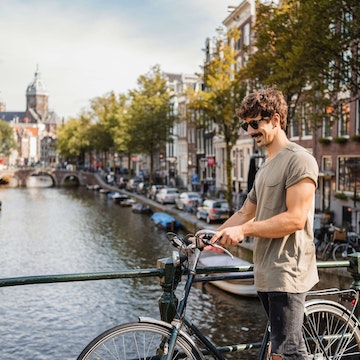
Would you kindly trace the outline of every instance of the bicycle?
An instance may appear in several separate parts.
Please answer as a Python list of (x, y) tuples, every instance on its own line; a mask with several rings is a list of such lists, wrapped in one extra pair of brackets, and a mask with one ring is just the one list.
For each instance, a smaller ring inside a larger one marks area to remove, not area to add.
[(360, 250), (359, 239), (360, 241), (359, 236), (357, 233), (353, 232), (347, 232), (346, 235), (346, 239), (344, 243), (340, 243), (335, 246), (332, 253), (333, 260), (337, 261), (338, 260), (348, 260), (350, 255)]
[(324, 260), (329, 260), (333, 253), (334, 248), (341, 242), (345, 234), (341, 229), (331, 224), (327, 228), (322, 230), (320, 234), (316, 234), (315, 241), (316, 253), (317, 259)]
[[(189, 294), (197, 274), (197, 264), (204, 244), (210, 245), (209, 240), (215, 232), (211, 230), (200, 230), (194, 236), (195, 242), (189, 241), (188, 236), (181, 238), (173, 233), (168, 233), (168, 238), (178, 251), (173, 253), (173, 262), (176, 269), (173, 284), (175, 289), (181, 279), (182, 275), (186, 275), (186, 281), (183, 290), (183, 296), (177, 307), (175, 315), (171, 323), (147, 317), (139, 317), (138, 322), (122, 324), (108, 330), (99, 335), (86, 346), (77, 359), (84, 360), (155, 359), (161, 360), (180, 359), (202, 360), (209, 359), (224, 360), (224, 354), (240, 351), (250, 348), (253, 344), (240, 344), (218, 347), (197, 328), (185, 315)], [(313, 360), (328, 359), (360, 359), (360, 337), (359, 322), (353, 313), (358, 301), (358, 293), (353, 290), (344, 290), (330, 289), (312, 292), (308, 295), (315, 298), (306, 301), (304, 318), (303, 331), (309, 358)], [(260, 348), (259, 359), (263, 360), (267, 359), (269, 348), (269, 340), (270, 328), (267, 324)], [(344, 305), (335, 301), (317, 297), (330, 294), (338, 296), (342, 301), (351, 302), (353, 306), (350, 310)], [(220, 248), (232, 256), (227, 250), (216, 244), (211, 245)]]

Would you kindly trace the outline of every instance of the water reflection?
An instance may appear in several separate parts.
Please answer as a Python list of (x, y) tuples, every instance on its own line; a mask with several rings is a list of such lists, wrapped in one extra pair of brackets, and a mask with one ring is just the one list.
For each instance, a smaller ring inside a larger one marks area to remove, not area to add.
[[(0, 198), (3, 205), (0, 214), (0, 265), (1, 277), (8, 277), (44, 274), (78, 273), (156, 267), (156, 260), (170, 255), (173, 249), (167, 241), (164, 233), (152, 226), (149, 216), (132, 213), (130, 209), (115, 204), (104, 195), (82, 189), (32, 188), (28, 189), (0, 189)], [(138, 315), (160, 318), (157, 303), (161, 290), (155, 278), (125, 279), (24, 286), (7, 288), (0, 288), (0, 336), (2, 344), (7, 344), (0, 347), (0, 359), (75, 359), (84, 346), (101, 331), (126, 321), (136, 321)], [(200, 324), (204, 331), (219, 342), (257, 341), (263, 330), (263, 313), (257, 299), (244, 299), (229, 295), (208, 284), (198, 284), (191, 295), (187, 314)], [(232, 359), (256, 359), (248, 353), (243, 353)], [(178, 298), (182, 297), (179, 285)]]
[(29, 176), (26, 180), (26, 187), (29, 188), (38, 187), (42, 188), (45, 187), (49, 187), (53, 186), (53, 181), (51, 177), (47, 175), (42, 175), (34, 174), (36, 175)]

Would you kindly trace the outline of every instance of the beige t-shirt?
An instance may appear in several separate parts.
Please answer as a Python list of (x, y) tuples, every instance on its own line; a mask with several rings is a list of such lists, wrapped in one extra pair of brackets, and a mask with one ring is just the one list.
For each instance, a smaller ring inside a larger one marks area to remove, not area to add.
[[(314, 203), (307, 215), (307, 219), (304, 229), (288, 235), (282, 238), (254, 238), (254, 273), (256, 290), (265, 292), (274, 291), (300, 293), (308, 291), (319, 281), (316, 263), (315, 247), (313, 241), (313, 229)], [(286, 211), (286, 189), (305, 178), (311, 178), (317, 185), (318, 171), (318, 166), (314, 157), (302, 147), (294, 143), (290, 143), (270, 161), (264, 163), (257, 173), (252, 190), (248, 193), (248, 199), (257, 205), (255, 221), (265, 220), (282, 212)]]

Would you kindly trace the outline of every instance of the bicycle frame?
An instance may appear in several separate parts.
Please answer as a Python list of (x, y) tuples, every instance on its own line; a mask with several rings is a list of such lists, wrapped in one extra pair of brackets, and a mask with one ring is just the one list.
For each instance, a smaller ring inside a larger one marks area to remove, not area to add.
[[(185, 310), (189, 294), (196, 277), (196, 269), (201, 252), (197, 243), (197, 246), (192, 250), (192, 253), (187, 252), (187, 258), (189, 262), (187, 278), (184, 288), (183, 296), (179, 304), (175, 315), (171, 323), (172, 331), (168, 345), (168, 351), (163, 358), (165, 360), (169, 360), (173, 358), (175, 346), (180, 329), (184, 324), (189, 331), (189, 333), (194, 334), (199, 341), (206, 347), (200, 351), (205, 355), (211, 354), (215, 359), (224, 360), (223, 353), (228, 352), (235, 352), (241, 350), (239, 345), (226, 346), (217, 348), (210, 340), (205, 337), (202, 333), (192, 322), (185, 318)], [(270, 327), (268, 323), (260, 346), (259, 360), (264, 360), (267, 355), (268, 345), (270, 337)], [(304, 319), (317, 337), (315, 341), (324, 354), (327, 360), (326, 350), (314, 324), (309, 319), (308, 321), (306, 313), (305, 311)], [(310, 292), (308, 296), (321, 295), (339, 295), (346, 292), (335, 289), (327, 289), (318, 291)], [(355, 308), (358, 300), (358, 295), (356, 295), (356, 302), (351, 312), (349, 312), (349, 321), (355, 318), (353, 314)], [(179, 279), (173, 283), (177, 284), (179, 283), (182, 272), (178, 272)], [(177, 265), (181, 268), (181, 261), (179, 261)], [(307, 303), (311, 304), (312, 300)], [(349, 290), (356, 293), (354, 290)]]
[[(195, 248), (192, 264), (189, 267), (189, 273), (184, 287), (183, 296), (179, 304), (177, 309), (176, 314), (171, 324), (173, 328), (172, 333), (168, 346), (168, 352), (164, 358), (164, 360), (168, 360), (172, 359), (177, 338), (180, 329), (183, 323), (196, 334), (196, 335), (200, 340), (216, 358), (220, 360), (224, 360), (223, 356), (217, 349), (200, 331), (196, 326), (189, 321), (185, 319), (185, 313), (188, 297), (196, 275), (196, 267), (201, 253), (201, 249)], [(192, 257), (188, 257), (189, 262)]]
[[(189, 294), (196, 277), (196, 269), (201, 252), (201, 251), (197, 246), (194, 251), (194, 254), (188, 257), (188, 261), (192, 262), (189, 267), (189, 271), (186, 282), (184, 286), (183, 296), (178, 305), (176, 313), (171, 323), (172, 329), (172, 333), (168, 345), (168, 352), (163, 358), (164, 360), (168, 360), (172, 359), (177, 338), (180, 330), (183, 324), (198, 338), (205, 347), (205, 349), (201, 350), (204, 355), (212, 354), (217, 360), (225, 360), (222, 353), (227, 352), (235, 352), (240, 350), (240, 347), (236, 345), (231, 346), (217, 347), (205, 336), (202, 333), (192, 322), (185, 317), (186, 306)], [(264, 360), (267, 352), (267, 345), (269, 338), (269, 326), (267, 326), (261, 345), (259, 360)], [(259, 344), (248, 344), (247, 348), (255, 347), (259, 346)], [(179, 281), (175, 281), (176, 285)]]

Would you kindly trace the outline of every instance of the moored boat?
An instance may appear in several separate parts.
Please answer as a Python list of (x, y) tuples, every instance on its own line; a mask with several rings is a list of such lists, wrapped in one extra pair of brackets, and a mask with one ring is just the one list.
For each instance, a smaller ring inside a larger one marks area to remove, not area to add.
[(142, 203), (137, 203), (132, 206), (132, 211), (135, 213), (148, 214), (152, 212), (150, 206), (147, 205)]
[(120, 192), (110, 192), (106, 194), (109, 199), (111, 199), (116, 203), (120, 203), (122, 201), (130, 199), (130, 197), (125, 194), (121, 194)]
[(166, 213), (160, 212), (156, 212), (151, 216), (151, 220), (155, 223), (155, 225), (163, 229), (167, 230), (171, 230), (173, 231), (180, 226), (180, 224), (178, 220), (177, 220), (172, 216)]
[(131, 198), (126, 198), (128, 199), (125, 199), (119, 202), (120, 206), (125, 207), (132, 207), (136, 202), (135, 200)]
[[(252, 297), (258, 296), (254, 286), (254, 281), (251, 270), (239, 273), (237, 272), (226, 273), (226, 275), (237, 275), (242, 274), (245, 276), (251, 276), (250, 278), (234, 279), (228, 279), (213, 281), (209, 282), (213, 285), (223, 290), (231, 293), (237, 295)], [(226, 253), (215, 250), (210, 250), (204, 249), (200, 257), (199, 261), (199, 265), (204, 267), (231, 266), (251, 266), (252, 264), (242, 259), (236, 257), (232, 258), (228, 255)]]

